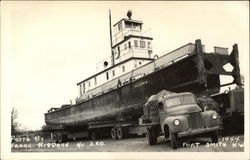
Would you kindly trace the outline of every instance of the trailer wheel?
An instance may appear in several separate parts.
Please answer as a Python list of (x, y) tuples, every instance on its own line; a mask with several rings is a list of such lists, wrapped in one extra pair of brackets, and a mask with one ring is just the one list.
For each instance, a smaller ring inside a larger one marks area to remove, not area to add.
[(177, 149), (178, 147), (178, 138), (177, 134), (174, 133), (169, 129), (171, 143), (171, 147), (174, 149)]
[(218, 143), (218, 135), (217, 131), (213, 132), (212, 132), (210, 136), (211, 137), (212, 143)]
[(63, 135), (62, 134), (58, 134), (57, 139), (58, 139), (58, 143), (63, 143)]
[(98, 138), (98, 133), (96, 131), (92, 131), (91, 130), (90, 135), (91, 140), (97, 140)]
[(118, 139), (122, 139), (125, 138), (125, 132), (124, 128), (120, 127), (118, 127), (117, 130), (117, 137)]
[(117, 139), (117, 133), (115, 128), (112, 128), (111, 131), (111, 135), (112, 139)]
[(152, 128), (147, 128), (146, 137), (149, 145), (156, 145), (157, 143), (157, 137), (156, 130)]
[(58, 143), (58, 139), (56, 134), (54, 134), (53, 137), (53, 141), (56, 143)]
[(128, 138), (129, 136), (129, 129), (130, 128), (127, 127), (123, 128), (124, 132), (124, 138)]
[(99, 130), (98, 133), (98, 139), (103, 139), (104, 137), (104, 130)]

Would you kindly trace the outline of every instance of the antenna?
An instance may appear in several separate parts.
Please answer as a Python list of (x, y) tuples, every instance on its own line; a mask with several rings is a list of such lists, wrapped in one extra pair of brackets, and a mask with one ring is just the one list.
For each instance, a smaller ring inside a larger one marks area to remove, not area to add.
[(132, 13), (132, 11), (130, 10), (128, 10), (127, 15), (129, 19), (131, 19)]

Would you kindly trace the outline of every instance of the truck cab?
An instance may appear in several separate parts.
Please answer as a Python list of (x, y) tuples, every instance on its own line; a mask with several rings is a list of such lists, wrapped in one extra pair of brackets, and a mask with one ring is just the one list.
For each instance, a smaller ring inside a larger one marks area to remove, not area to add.
[(157, 137), (163, 134), (165, 138), (170, 138), (172, 148), (175, 149), (178, 147), (178, 143), (180, 139), (184, 137), (188, 137), (204, 135), (209, 135), (213, 143), (218, 143), (218, 138), (217, 131), (220, 129), (219, 125), (220, 123), (218, 115), (215, 111), (202, 111), (194, 94), (187, 92), (181, 93), (177, 93), (169, 92), (164, 90), (159, 93), (150, 97), (145, 105), (143, 110), (144, 114), (142, 118), (143, 119), (141, 125), (146, 126), (146, 135), (149, 145), (153, 145), (157, 144)]

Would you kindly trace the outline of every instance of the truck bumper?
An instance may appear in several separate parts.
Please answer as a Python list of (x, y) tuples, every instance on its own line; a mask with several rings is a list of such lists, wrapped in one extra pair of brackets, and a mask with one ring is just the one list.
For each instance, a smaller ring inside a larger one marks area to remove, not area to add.
[(217, 131), (221, 128), (218, 126), (214, 127), (206, 128), (201, 128), (193, 130), (190, 130), (183, 132), (178, 133), (178, 137), (183, 137), (187, 136), (196, 135), (207, 133), (215, 131)]

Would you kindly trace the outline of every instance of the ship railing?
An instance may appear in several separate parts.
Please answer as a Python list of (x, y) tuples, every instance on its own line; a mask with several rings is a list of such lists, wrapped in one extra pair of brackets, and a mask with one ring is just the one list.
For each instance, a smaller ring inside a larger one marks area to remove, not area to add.
[[(170, 65), (175, 62), (193, 54), (195, 51), (195, 45), (191, 43), (188, 44), (183, 46), (179, 48), (164, 55), (152, 62), (146, 64), (127, 73), (108, 82), (104, 83), (104, 84), (86, 92), (83, 96), (77, 99), (78, 102), (86, 101), (87, 100), (98, 95), (105, 93), (123, 86), (124, 85), (131, 82), (143, 77), (159, 69), (167, 66)], [(203, 52), (205, 52), (205, 48), (203, 45), (202, 47)]]

